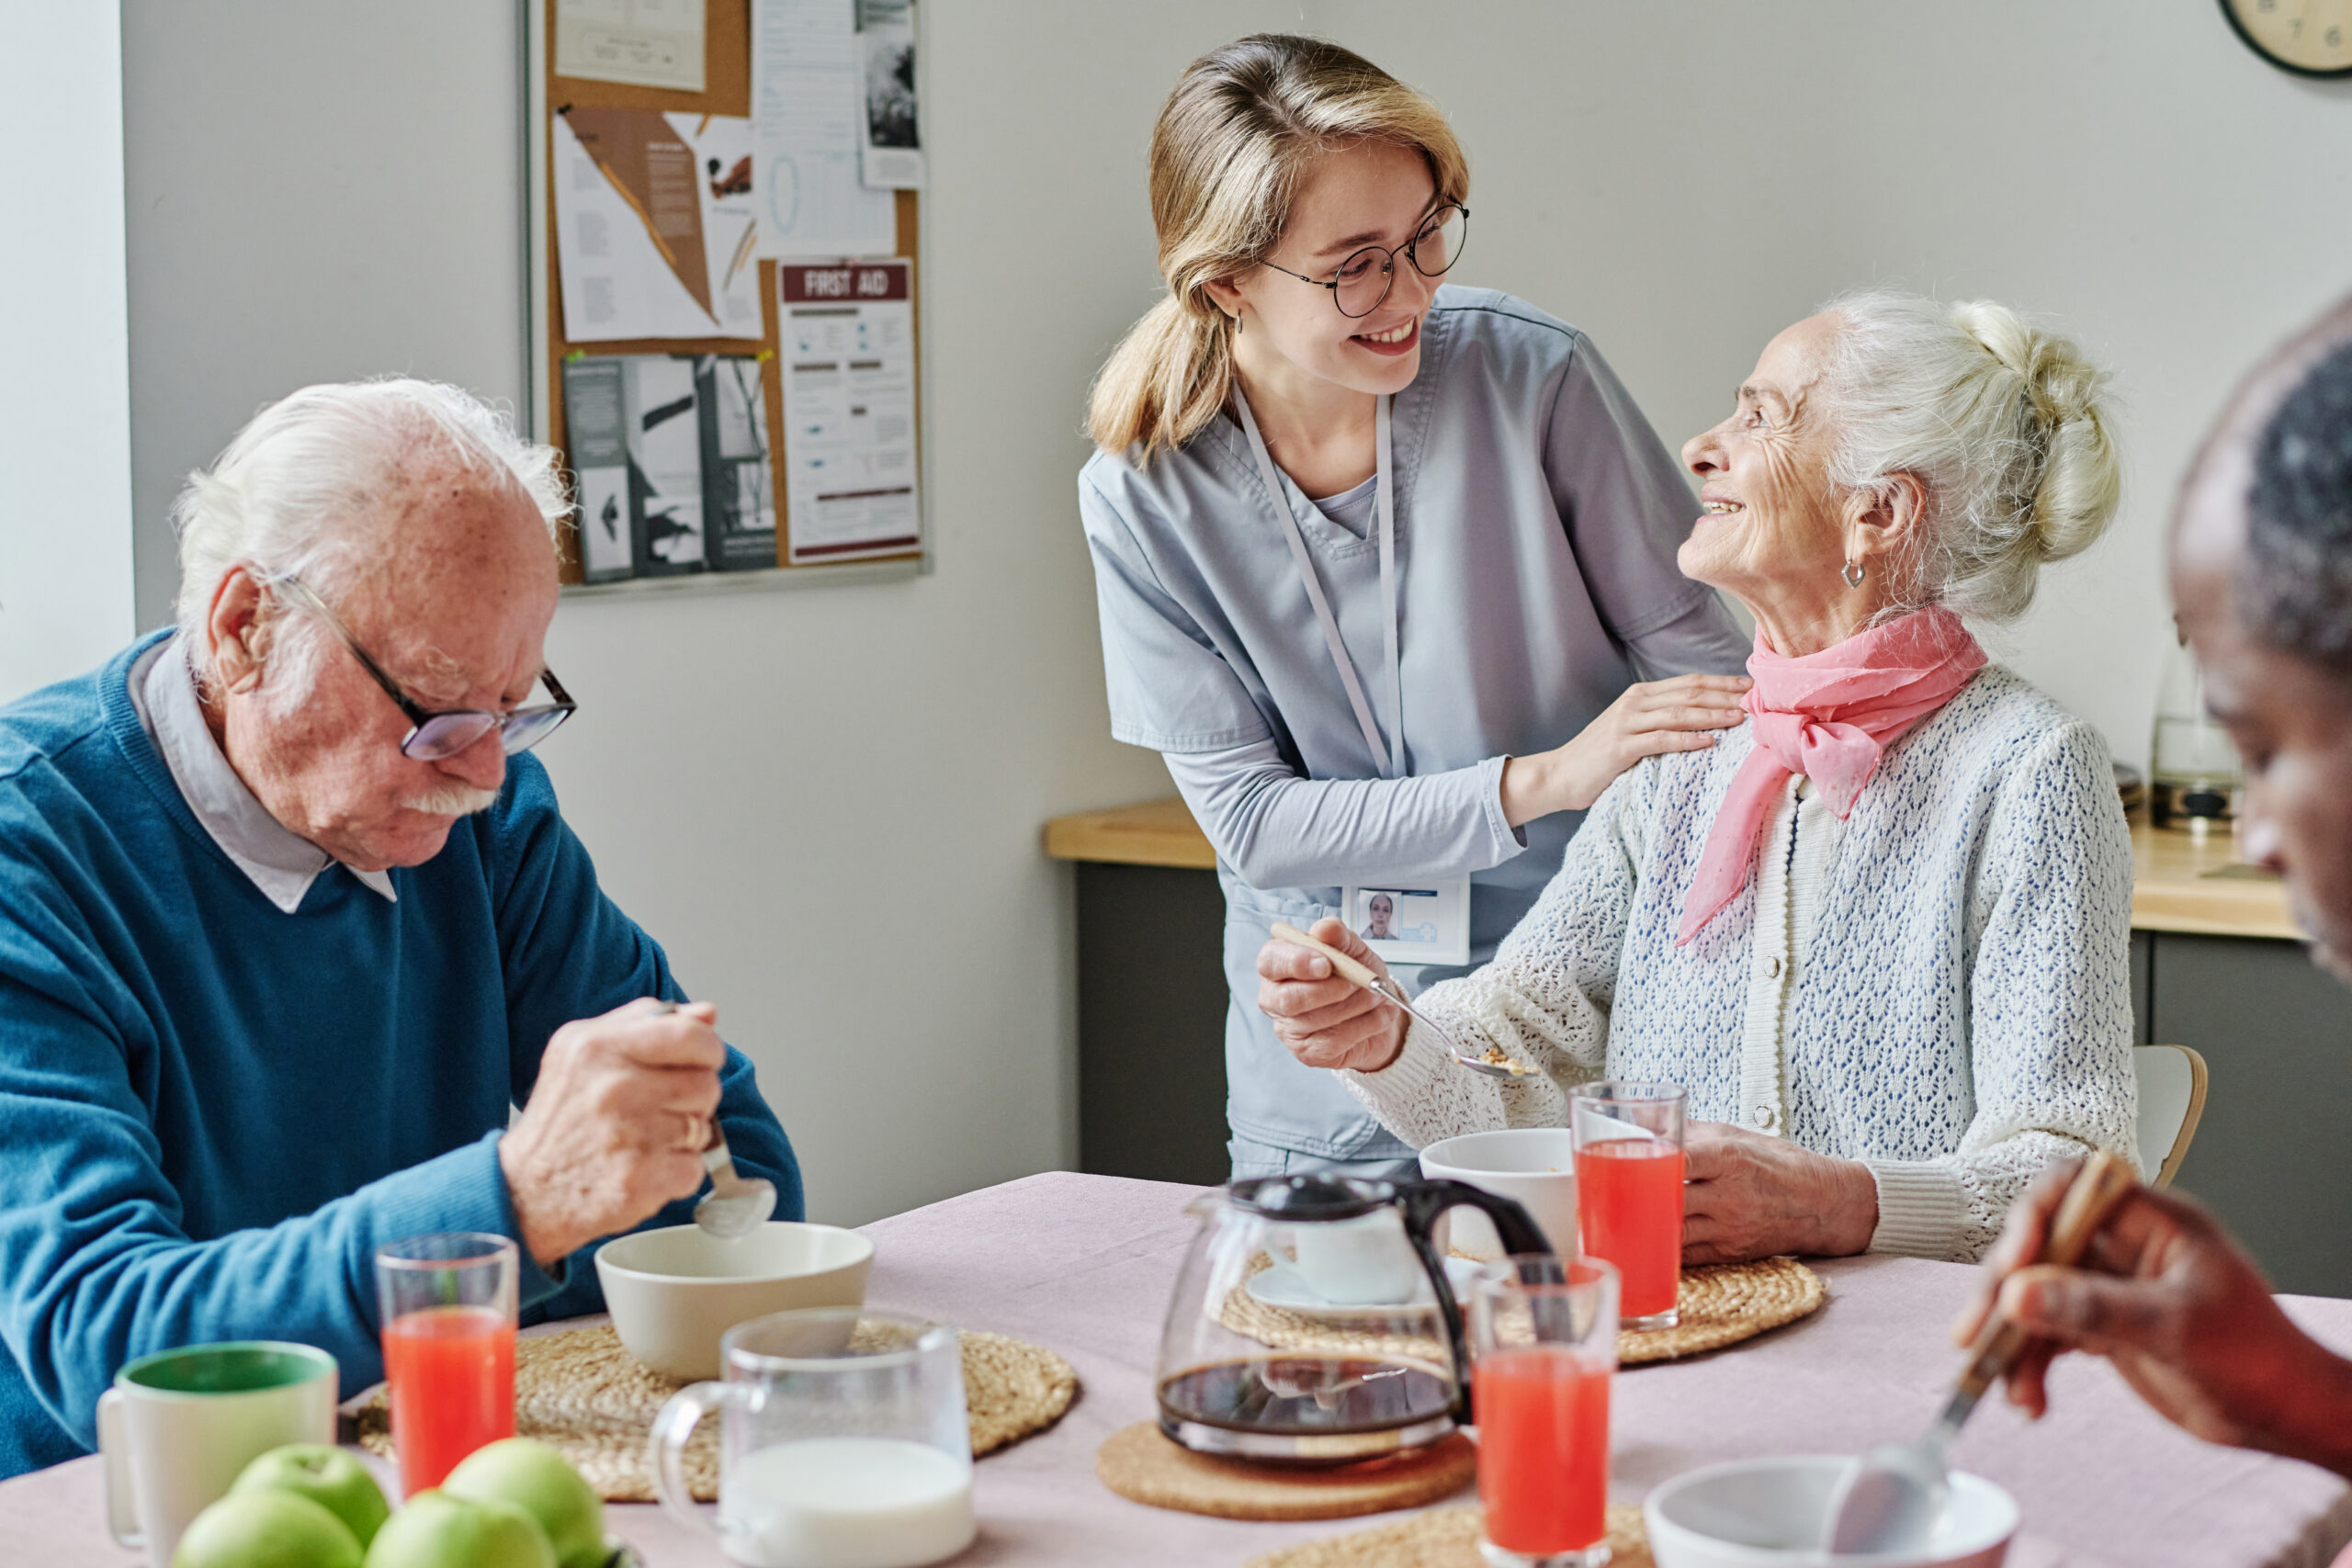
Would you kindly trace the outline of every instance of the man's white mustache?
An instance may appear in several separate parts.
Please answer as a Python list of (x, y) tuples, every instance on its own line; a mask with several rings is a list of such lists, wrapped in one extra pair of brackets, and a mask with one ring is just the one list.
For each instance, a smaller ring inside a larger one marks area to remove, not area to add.
[(496, 802), (497, 791), (452, 783), (428, 792), (409, 797), (402, 802), (405, 808), (421, 813), (458, 817), (473, 814), (486, 809)]

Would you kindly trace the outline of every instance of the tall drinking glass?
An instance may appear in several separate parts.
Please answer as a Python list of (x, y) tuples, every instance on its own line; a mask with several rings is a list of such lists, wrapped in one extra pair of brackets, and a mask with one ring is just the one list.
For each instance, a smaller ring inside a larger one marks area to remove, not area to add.
[(1675, 1326), (1683, 1224), (1684, 1148), (1687, 1099), (1684, 1089), (1670, 1084), (1602, 1081), (1582, 1085), (1571, 1091), (1569, 1112), (1577, 1179), (1581, 1252), (1613, 1263), (1622, 1277), (1623, 1327), (1632, 1331)]
[(408, 1238), (382, 1248), (375, 1256), (382, 1328), (381, 1339), (401, 1489), (405, 1496), (438, 1485), (453, 1467), (477, 1449), (515, 1433), (514, 1372), (519, 1254), (511, 1239), (479, 1233), (448, 1233)]
[(1598, 1568), (1611, 1558), (1606, 1540), (1610, 1387), (1616, 1363), (1619, 1277), (1616, 1269), (1600, 1259), (1540, 1255), (1508, 1258), (1487, 1266), (1474, 1284), (1469, 1319), (1474, 1407), (1478, 1427), (1477, 1483), (1485, 1513), (1481, 1553), (1491, 1568)]

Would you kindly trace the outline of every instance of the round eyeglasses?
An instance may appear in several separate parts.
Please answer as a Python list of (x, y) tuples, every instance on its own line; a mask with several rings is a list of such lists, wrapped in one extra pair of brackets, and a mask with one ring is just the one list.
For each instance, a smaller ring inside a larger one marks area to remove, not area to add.
[(1348, 255), (1328, 281), (1263, 262), (1271, 269), (1330, 290), (1340, 313), (1351, 319), (1368, 316), (1385, 301), (1395, 281), (1396, 257), (1401, 254), (1424, 276), (1436, 277), (1447, 272), (1457, 261), (1465, 240), (1469, 211), (1458, 203), (1448, 203), (1430, 214), (1409, 242), (1397, 252), (1378, 245), (1367, 246)]
[(434, 761), (458, 755), (496, 728), (503, 752), (510, 755), (530, 749), (568, 718), (578, 706), (550, 671), (543, 667), (539, 678), (555, 700), (550, 704), (503, 712), (477, 709), (426, 709), (417, 703), (371, 658), (322, 600), (298, 578), (279, 578), (272, 586), (318, 616), (407, 717), (413, 727), (399, 747), (403, 754), (419, 761)]

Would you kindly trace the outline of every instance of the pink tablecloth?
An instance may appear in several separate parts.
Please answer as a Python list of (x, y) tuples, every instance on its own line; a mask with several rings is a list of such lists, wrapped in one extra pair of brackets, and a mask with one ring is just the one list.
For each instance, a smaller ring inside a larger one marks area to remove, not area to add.
[[(983, 1538), (957, 1564), (1216, 1568), (1279, 1545), (1369, 1523), (1243, 1524), (1148, 1509), (1106, 1493), (1092, 1477), (1093, 1450), (1112, 1430), (1152, 1415), (1150, 1371), (1162, 1310), (1193, 1224), (1181, 1211), (1191, 1189), (1057, 1172), (1019, 1180), (879, 1222), (869, 1302), (1047, 1344), (1073, 1362), (1085, 1386), (1080, 1403), (1054, 1430), (980, 1461), (975, 1484)], [(2102, 1365), (2075, 1362), (2056, 1378), (2055, 1414), (2039, 1427), (1989, 1404), (1956, 1446), (1955, 1463), (1999, 1481), (2020, 1499), (2027, 1525), (2009, 1562), (2018, 1568), (2322, 1568), (2352, 1536), (2352, 1491), (2312, 1467), (2199, 1445), (2149, 1415)], [(1905, 1259), (1861, 1258), (1816, 1265), (1830, 1281), (1830, 1303), (1808, 1322), (1708, 1359), (1623, 1372), (1616, 1403), (1614, 1492), (1630, 1502), (1672, 1473), (1719, 1460), (1771, 1452), (1846, 1452), (1917, 1429), (1931, 1414), (1956, 1364), (1943, 1333), (1969, 1282), (1966, 1269)], [(0, 1484), (0, 1561), (58, 1568), (129, 1562), (100, 1524), (95, 1461), (85, 1460)], [(613, 1526), (660, 1568), (725, 1563), (713, 1540), (647, 1506), (613, 1508)], [(2295, 1317), (2340, 1348), (2352, 1350), (2352, 1302), (2290, 1298)]]

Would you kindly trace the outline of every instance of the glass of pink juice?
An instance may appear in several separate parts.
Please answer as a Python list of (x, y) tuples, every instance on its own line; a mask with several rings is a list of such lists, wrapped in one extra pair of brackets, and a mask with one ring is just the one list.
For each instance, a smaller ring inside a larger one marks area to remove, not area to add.
[(439, 1484), (451, 1470), (476, 1449), (514, 1433), (514, 1352), (517, 1319), (518, 1252), (505, 1237), (474, 1233), (451, 1233), (409, 1238), (379, 1250), (376, 1258), (383, 1356), (402, 1494), (409, 1496)]
[(1578, 1215), (1582, 1252), (1614, 1264), (1621, 1275), (1623, 1327), (1633, 1331), (1675, 1325), (1683, 1224), (1684, 1145), (1687, 1100), (1684, 1089), (1674, 1085), (1603, 1081), (1581, 1086), (1571, 1092), (1569, 1111), (1577, 1180)]
[(1478, 1428), (1477, 1485), (1485, 1511), (1481, 1556), (1496, 1568), (1592, 1568), (1608, 1561), (1605, 1518), (1610, 1460), (1609, 1413), (1618, 1322), (1618, 1274), (1600, 1259), (1531, 1256), (1505, 1258), (1483, 1270), (1473, 1290), (1470, 1318), (1474, 1412)]

